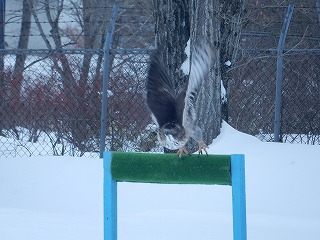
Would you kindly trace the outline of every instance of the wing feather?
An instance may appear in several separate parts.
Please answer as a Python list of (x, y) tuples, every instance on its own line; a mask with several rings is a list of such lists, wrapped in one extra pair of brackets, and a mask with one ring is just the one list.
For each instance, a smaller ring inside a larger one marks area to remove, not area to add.
[(173, 122), (177, 120), (175, 95), (172, 82), (169, 77), (167, 69), (164, 65), (164, 63), (161, 52), (157, 51), (151, 58), (150, 66), (149, 70), (146, 84), (147, 94), (147, 104), (149, 108), (157, 122), (159, 127), (163, 126), (164, 124), (169, 122)]
[(209, 46), (205, 44), (195, 47), (192, 52), (192, 56), (191, 60), (189, 77), (188, 86), (185, 93), (184, 108), (183, 114), (182, 119), (183, 117), (182, 125), (187, 129), (194, 129), (194, 122), (196, 119), (196, 114), (194, 106), (197, 94), (202, 80), (204, 76), (208, 71), (210, 67), (211, 63), (212, 56), (212, 52)]

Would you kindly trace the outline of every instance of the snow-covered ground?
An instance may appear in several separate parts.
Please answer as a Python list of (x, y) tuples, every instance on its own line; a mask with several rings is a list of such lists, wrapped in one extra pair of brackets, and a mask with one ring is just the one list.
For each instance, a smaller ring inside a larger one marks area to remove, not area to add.
[[(103, 167), (101, 159), (70, 157), (49, 157), (0, 158), (0, 240), (7, 240), (89, 240), (103, 240)], [(251, 136), (239, 132), (224, 123), (221, 133), (208, 150), (212, 154), (244, 153), (246, 157), (247, 223), (248, 239), (261, 240), (316, 240), (320, 239), (320, 173), (320, 146), (271, 143), (262, 142)], [(118, 183), (118, 240), (181, 240), (232, 239), (231, 186), (173, 185)]]

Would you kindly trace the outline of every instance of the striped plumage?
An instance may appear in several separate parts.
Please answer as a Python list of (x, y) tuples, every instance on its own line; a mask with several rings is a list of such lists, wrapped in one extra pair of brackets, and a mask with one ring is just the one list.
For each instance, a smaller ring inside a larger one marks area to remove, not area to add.
[(211, 63), (211, 49), (206, 45), (204, 44), (193, 49), (190, 67), (189, 81), (179, 91), (175, 91), (173, 83), (169, 76), (168, 72), (163, 60), (161, 52), (157, 51), (151, 58), (150, 66), (146, 85), (147, 93), (147, 104), (151, 112), (154, 120), (158, 127), (157, 132), (158, 140), (162, 146), (172, 150), (178, 149), (178, 153), (180, 157), (185, 152), (187, 152), (185, 145), (190, 137), (197, 141), (199, 144), (199, 151), (206, 148), (206, 146), (202, 140), (202, 132), (200, 128), (195, 125), (196, 115), (194, 106), (197, 94), (202, 80), (204, 76), (208, 71)]

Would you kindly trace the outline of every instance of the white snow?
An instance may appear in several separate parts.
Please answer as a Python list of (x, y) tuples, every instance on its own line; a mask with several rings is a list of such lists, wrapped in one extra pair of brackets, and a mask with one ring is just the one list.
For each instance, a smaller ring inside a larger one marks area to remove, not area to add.
[(227, 60), (224, 64), (229, 67), (232, 65), (231, 61), (229, 60)]
[(228, 102), (227, 101), (227, 93), (222, 80), (221, 81), (221, 99), (222, 103)]
[[(0, 240), (68, 240), (72, 239), (83, 240), (103, 240), (103, 168), (102, 159), (71, 157), (25, 157), (21, 158), (0, 158)], [(210, 146), (209, 152), (213, 154), (221, 154), (244, 153), (246, 157), (247, 225), (248, 239), (261, 240), (302, 240), (320, 240), (320, 173), (320, 146), (272, 143), (261, 142), (254, 137), (239, 132), (224, 123), (221, 133)], [(118, 183), (118, 240), (156, 240), (160, 239), (173, 240), (187, 240), (232, 239), (232, 223), (231, 186), (176, 185)]]
[(185, 75), (189, 75), (190, 69), (190, 39), (189, 39), (185, 48), (185, 53), (187, 57), (187, 58), (182, 64), (180, 68)]

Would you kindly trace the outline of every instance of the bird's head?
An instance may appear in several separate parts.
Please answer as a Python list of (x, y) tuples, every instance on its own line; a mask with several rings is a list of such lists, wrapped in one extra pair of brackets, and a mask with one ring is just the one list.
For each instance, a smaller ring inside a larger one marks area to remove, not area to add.
[(188, 140), (184, 127), (180, 124), (173, 122), (169, 122), (171, 123), (167, 123), (158, 129), (157, 133), (160, 144), (165, 147), (172, 150), (178, 149), (184, 146)]

